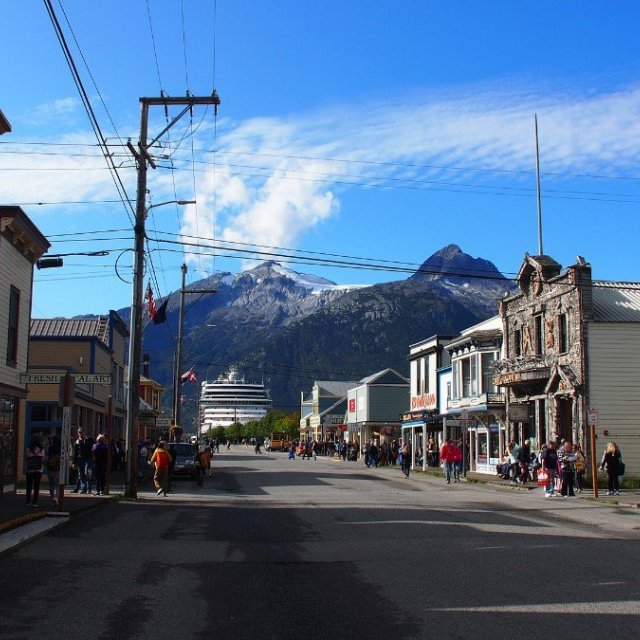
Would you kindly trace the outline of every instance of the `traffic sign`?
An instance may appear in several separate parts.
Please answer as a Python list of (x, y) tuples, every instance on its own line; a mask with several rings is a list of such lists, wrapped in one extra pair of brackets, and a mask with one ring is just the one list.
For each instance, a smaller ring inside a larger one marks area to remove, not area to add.
[(597, 409), (592, 407), (588, 409), (587, 421), (589, 426), (597, 427), (598, 425), (598, 411)]

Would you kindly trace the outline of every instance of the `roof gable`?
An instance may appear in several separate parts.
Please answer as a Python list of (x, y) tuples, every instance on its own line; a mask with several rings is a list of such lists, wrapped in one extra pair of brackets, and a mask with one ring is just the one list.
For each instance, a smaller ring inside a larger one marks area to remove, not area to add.
[(409, 380), (402, 376), (397, 372), (390, 368), (384, 370), (373, 374), (362, 379), (360, 383), (370, 385), (407, 385), (409, 384)]

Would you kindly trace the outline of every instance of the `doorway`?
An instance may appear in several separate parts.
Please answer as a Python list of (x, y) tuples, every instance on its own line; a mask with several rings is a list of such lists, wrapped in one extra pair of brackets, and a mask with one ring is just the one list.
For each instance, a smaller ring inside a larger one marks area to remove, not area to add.
[(573, 415), (573, 402), (572, 398), (558, 396), (555, 398), (556, 404), (556, 419), (557, 435), (559, 439), (572, 440), (573, 434), (572, 435)]

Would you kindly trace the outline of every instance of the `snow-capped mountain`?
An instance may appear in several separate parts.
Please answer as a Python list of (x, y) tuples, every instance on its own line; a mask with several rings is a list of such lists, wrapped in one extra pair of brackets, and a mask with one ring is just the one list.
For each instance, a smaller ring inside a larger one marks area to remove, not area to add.
[[(405, 280), (368, 286), (340, 285), (320, 277), (302, 273), (275, 262), (266, 262), (238, 274), (222, 273), (189, 285), (194, 289), (216, 289), (216, 293), (193, 297), (184, 316), (183, 365), (194, 366), (199, 380), (216, 377), (231, 363), (237, 364), (251, 376), (263, 378), (276, 408), (294, 411), (299, 409), (300, 391), (308, 391), (315, 379), (358, 379), (389, 366), (406, 375), (408, 346), (436, 333), (453, 334), (497, 313), (498, 301), (510, 284), (490, 262), (469, 257), (454, 244), (429, 257), (413, 276)], [(172, 385), (172, 364), (178, 320), (179, 291), (169, 295), (166, 325), (148, 326), (143, 335), (145, 353), (152, 353), (152, 376), (170, 389)], [(128, 318), (128, 310), (121, 310), (121, 315)], [(184, 414), (191, 415), (188, 404)]]

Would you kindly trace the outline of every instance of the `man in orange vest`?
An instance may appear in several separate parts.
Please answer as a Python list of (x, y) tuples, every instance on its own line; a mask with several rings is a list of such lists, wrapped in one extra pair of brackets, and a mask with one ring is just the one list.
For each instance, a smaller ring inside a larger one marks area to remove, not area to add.
[(166, 449), (164, 441), (160, 441), (151, 458), (151, 463), (155, 465), (154, 480), (154, 484), (157, 490), (157, 495), (164, 493), (165, 497), (168, 492), (168, 474), (171, 461), (171, 455)]

